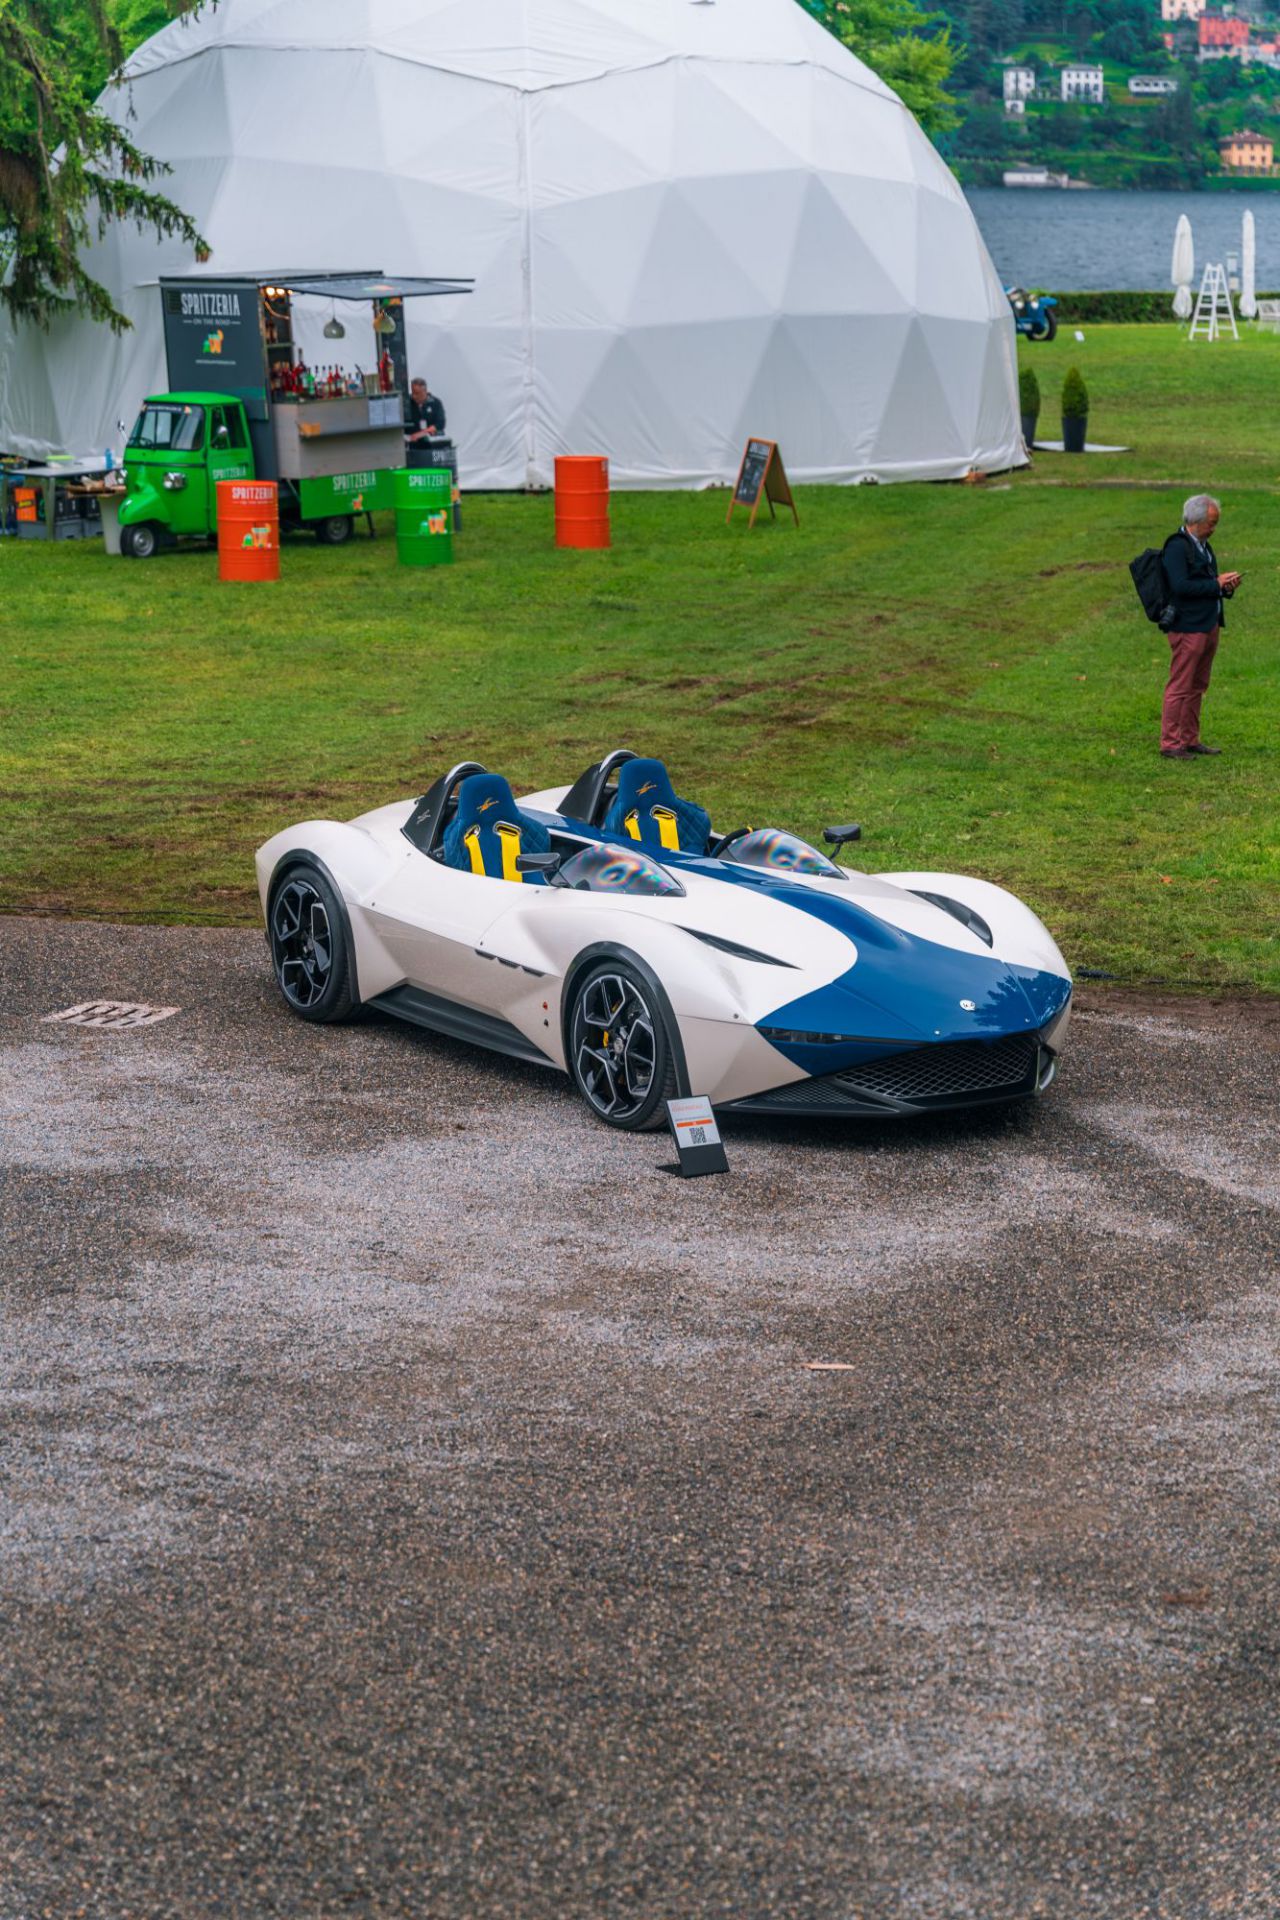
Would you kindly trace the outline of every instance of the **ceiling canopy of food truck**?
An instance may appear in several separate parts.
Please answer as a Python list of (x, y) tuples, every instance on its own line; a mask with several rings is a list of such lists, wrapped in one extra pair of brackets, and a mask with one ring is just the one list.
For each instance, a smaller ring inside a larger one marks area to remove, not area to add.
[(466, 294), (472, 291), (475, 283), (472, 279), (407, 277), (374, 274), (342, 274), (281, 278), (278, 283), (286, 286), (290, 292), (350, 300), (408, 299), (435, 295)]
[(453, 277), (413, 277), (385, 275), (375, 270), (339, 273), (295, 269), (268, 273), (233, 272), (222, 275), (165, 276), (160, 284), (164, 286), (223, 284), (246, 284), (293, 294), (310, 294), (328, 298), (357, 301), (467, 294), (474, 289), (474, 279)]

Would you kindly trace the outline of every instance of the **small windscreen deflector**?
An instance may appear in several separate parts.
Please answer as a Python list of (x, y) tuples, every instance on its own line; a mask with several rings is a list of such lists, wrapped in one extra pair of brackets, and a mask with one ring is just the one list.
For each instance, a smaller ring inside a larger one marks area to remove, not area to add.
[(806, 875), (845, 878), (840, 869), (816, 849), (796, 836), (778, 829), (759, 829), (732, 840), (721, 857), (730, 862), (780, 873), (792, 872)]
[(583, 848), (561, 866), (560, 875), (564, 884), (577, 889), (638, 896), (681, 897), (685, 892), (679, 881), (656, 861), (640, 850), (618, 846), (592, 845)]

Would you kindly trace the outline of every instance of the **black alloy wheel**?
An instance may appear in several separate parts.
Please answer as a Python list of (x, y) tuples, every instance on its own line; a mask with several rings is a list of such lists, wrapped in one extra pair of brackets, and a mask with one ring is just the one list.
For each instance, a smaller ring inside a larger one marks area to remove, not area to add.
[(332, 516), (316, 522), (315, 531), (316, 539), (321, 545), (338, 546), (345, 544), (354, 536), (354, 518), (349, 516)]
[(122, 537), (122, 546), (126, 556), (141, 560), (153, 558), (158, 549), (159, 541), (157, 530), (153, 523), (142, 523), (126, 529)]
[(287, 1003), (300, 1017), (317, 1022), (333, 1022), (349, 1017), (357, 1005), (353, 987), (350, 939), (343, 909), (323, 875), (310, 865), (291, 868), (272, 890), (268, 913), (268, 929), (277, 982)]
[(674, 1053), (660, 1009), (653, 1002), (652, 992), (625, 963), (605, 963), (592, 968), (576, 989), (570, 1025), (570, 1067), (579, 1089), (596, 1115), (611, 1126), (639, 1132), (662, 1126), (665, 1118), (665, 1101), (676, 1096), (676, 1069)]

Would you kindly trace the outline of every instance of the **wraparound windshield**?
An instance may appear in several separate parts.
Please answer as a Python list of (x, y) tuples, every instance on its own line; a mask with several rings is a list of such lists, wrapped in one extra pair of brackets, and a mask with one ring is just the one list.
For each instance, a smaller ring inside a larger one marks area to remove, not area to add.
[(138, 451), (158, 450), (180, 452), (194, 452), (202, 448), (204, 432), (204, 411), (198, 407), (174, 405), (144, 406), (127, 446)]
[(683, 886), (656, 861), (638, 849), (598, 845), (584, 847), (560, 868), (561, 877), (569, 886), (585, 890), (644, 896), (677, 897), (684, 894)]
[(759, 829), (733, 840), (725, 850), (722, 857), (729, 862), (780, 872), (793, 872), (808, 875), (843, 878), (841, 870), (823, 854), (796, 836), (778, 829)]

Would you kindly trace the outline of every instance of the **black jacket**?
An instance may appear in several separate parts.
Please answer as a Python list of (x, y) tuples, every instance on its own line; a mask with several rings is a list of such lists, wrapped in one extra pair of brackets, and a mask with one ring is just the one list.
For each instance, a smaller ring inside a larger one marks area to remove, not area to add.
[(1165, 542), (1162, 557), (1174, 610), (1171, 630), (1181, 632), (1207, 632), (1216, 626), (1225, 625), (1224, 597), (1218, 583), (1218, 564), (1211, 545), (1206, 542), (1202, 549), (1183, 527)]
[(436, 395), (428, 393), (426, 400), (419, 405), (411, 396), (406, 403), (405, 418), (405, 432), (409, 434), (431, 428), (442, 435), (446, 428), (446, 416), (443, 404)]

